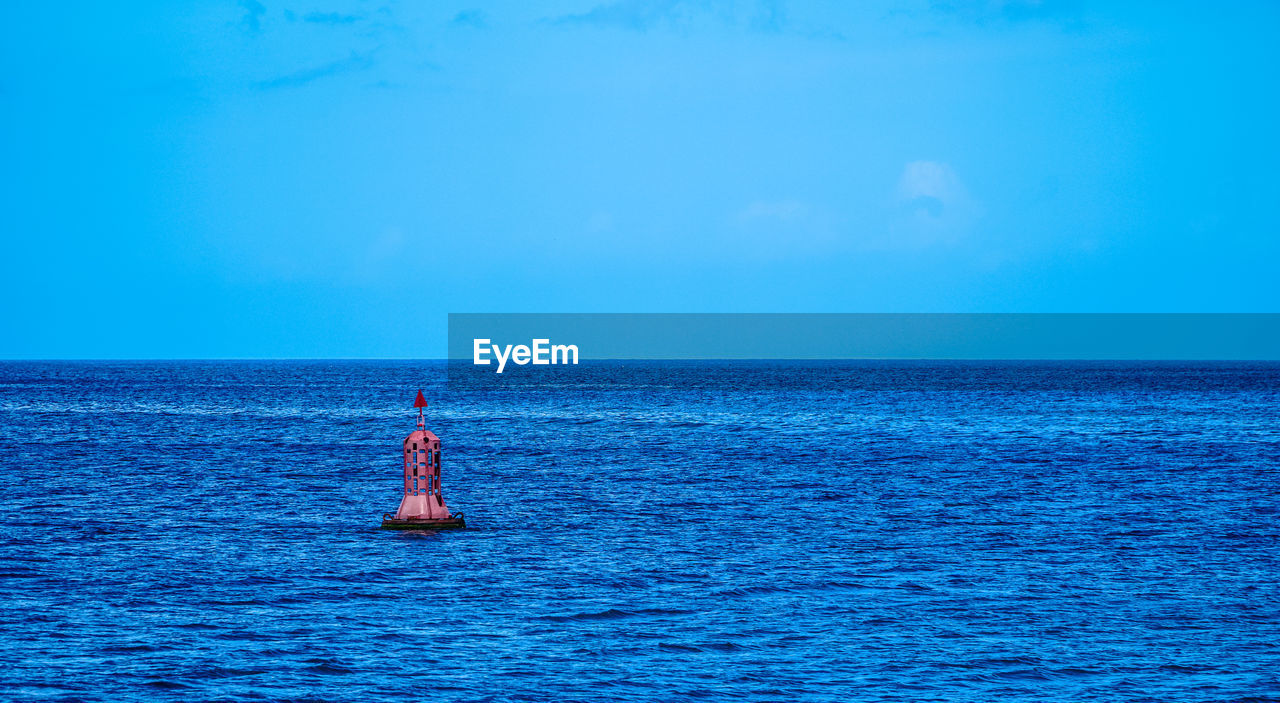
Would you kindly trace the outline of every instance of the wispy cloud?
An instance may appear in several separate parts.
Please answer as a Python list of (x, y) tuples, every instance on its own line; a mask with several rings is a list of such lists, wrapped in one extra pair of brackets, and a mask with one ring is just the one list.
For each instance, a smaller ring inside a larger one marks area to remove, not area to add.
[(937, 13), (982, 24), (1003, 23), (1015, 23), (1031, 21), (1048, 21), (1071, 24), (1079, 20), (1080, 8), (1076, 0), (930, 0), (930, 9)]
[(337, 60), (318, 66), (301, 70), (257, 83), (256, 87), (263, 89), (272, 89), (300, 87), (324, 78), (350, 72), (366, 70), (372, 67), (374, 62), (372, 53), (359, 53), (353, 52), (346, 58)]
[(599, 5), (583, 13), (562, 15), (551, 19), (552, 24), (567, 26), (580, 25), (613, 26), (639, 31), (646, 30), (661, 22), (671, 22), (686, 18), (688, 12), (687, 3), (677, 0), (620, 0), (616, 2)]
[[(964, 188), (949, 165), (935, 161), (914, 161), (906, 164), (899, 180), (898, 193), (900, 200), (910, 203), (921, 201), (936, 202), (939, 209), (946, 202), (954, 202), (964, 196)], [(934, 209), (934, 205), (927, 208)]]
[(552, 17), (547, 20), (550, 24), (561, 26), (581, 26), (612, 27), (641, 32), (664, 26), (681, 26), (701, 19), (726, 25), (773, 32), (780, 31), (784, 23), (784, 15), (778, 0), (757, 0), (753, 2), (731, 2), (727, 0), (615, 0), (594, 7), (585, 12)]
[(469, 9), (458, 12), (451, 21), (451, 25), (474, 28), (482, 28), (487, 26), (487, 16), (482, 10), (474, 9)]
[(751, 28), (764, 32), (776, 33), (783, 31), (786, 25), (786, 15), (780, 2), (762, 2), (749, 19)]
[(356, 23), (364, 18), (359, 15), (338, 13), (336, 12), (311, 12), (303, 16), (303, 21), (316, 24), (339, 25), (346, 25)]
[(819, 204), (795, 198), (753, 200), (732, 214), (723, 233), (722, 247), (748, 259), (771, 260), (820, 255), (840, 246), (839, 230), (835, 227), (831, 212)]
[(239, 5), (245, 12), (241, 20), (241, 25), (250, 32), (255, 34), (261, 30), (261, 20), (266, 12), (266, 8), (262, 3), (255, 0), (240, 0)]
[(920, 160), (906, 163), (896, 188), (897, 224), (900, 235), (905, 236), (909, 243), (924, 244), (943, 239), (950, 239), (960, 234), (981, 215), (981, 207), (973, 198), (964, 184), (948, 164), (937, 161)]

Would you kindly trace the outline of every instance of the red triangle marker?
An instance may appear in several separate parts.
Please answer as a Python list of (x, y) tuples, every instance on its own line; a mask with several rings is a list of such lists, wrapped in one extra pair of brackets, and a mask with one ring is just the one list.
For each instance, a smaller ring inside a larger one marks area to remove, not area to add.
[(414, 402), (413, 407), (418, 408), (425, 408), (429, 406), (421, 390), (419, 390), (416, 398)]

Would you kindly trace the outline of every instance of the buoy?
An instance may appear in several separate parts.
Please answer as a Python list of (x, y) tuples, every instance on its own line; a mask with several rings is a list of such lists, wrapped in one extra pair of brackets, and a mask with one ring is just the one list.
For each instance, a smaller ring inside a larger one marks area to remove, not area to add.
[(440, 440), (435, 434), (425, 429), (424, 410), (428, 404), (420, 389), (413, 405), (418, 411), (417, 429), (406, 437), (403, 444), (403, 496), (398, 509), (394, 515), (384, 514), (381, 527), (385, 529), (440, 529), (465, 527), (463, 512), (451, 514), (442, 497), (441, 482)]

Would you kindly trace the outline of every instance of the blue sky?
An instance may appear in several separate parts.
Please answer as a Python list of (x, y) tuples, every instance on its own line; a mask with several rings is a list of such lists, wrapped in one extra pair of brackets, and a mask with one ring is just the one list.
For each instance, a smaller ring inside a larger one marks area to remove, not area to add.
[(7, 8), (1, 45), (0, 358), (442, 357), (446, 313), (587, 311), (758, 312), (1250, 312), (1279, 310), (1280, 103), (1275, 88), (1280, 7), (1273, 3), (911, 2), (825, 3), (771, 2), (321, 3), (236, 1), (132, 5), (22, 3)]

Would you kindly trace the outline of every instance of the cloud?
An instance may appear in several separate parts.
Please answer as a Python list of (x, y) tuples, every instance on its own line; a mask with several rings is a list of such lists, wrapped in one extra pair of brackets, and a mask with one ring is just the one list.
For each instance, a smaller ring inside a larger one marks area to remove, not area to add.
[(256, 33), (260, 31), (261, 27), (261, 18), (266, 14), (266, 8), (262, 3), (255, 0), (240, 0), (239, 6), (244, 9), (245, 13), (241, 20), (241, 25), (247, 29), (250, 33)]
[(563, 15), (546, 20), (552, 24), (562, 26), (580, 26), (613, 27), (642, 32), (662, 26), (681, 26), (700, 20), (710, 20), (724, 25), (745, 27), (761, 31), (778, 32), (785, 22), (780, 5), (776, 0), (756, 0), (752, 2), (733, 2), (726, 0), (617, 0), (599, 5), (583, 13)]
[(983, 24), (998, 22), (1015, 23), (1031, 21), (1053, 21), (1067, 23), (1073, 23), (1079, 19), (1079, 6), (1075, 0), (931, 0), (930, 9), (938, 13)]
[(907, 163), (899, 177), (895, 195), (897, 214), (895, 225), (900, 240), (904, 236), (919, 245), (943, 239), (949, 239), (962, 233), (982, 214), (980, 205), (975, 201), (964, 184), (949, 165), (943, 162), (922, 160)]
[(599, 5), (584, 13), (564, 15), (551, 20), (554, 25), (580, 25), (615, 26), (637, 31), (647, 30), (659, 23), (677, 21), (687, 16), (686, 3), (679, 0), (620, 0), (616, 2)]
[(779, 2), (764, 2), (757, 13), (750, 20), (751, 25), (755, 30), (774, 33), (783, 31), (786, 21), (785, 12)]
[(483, 11), (476, 9), (471, 9), (458, 12), (451, 21), (451, 25), (475, 28), (484, 28), (487, 24), (487, 19), (486, 15)]
[(901, 200), (909, 202), (919, 200), (935, 201), (940, 205), (947, 200), (953, 202), (964, 196), (964, 188), (950, 166), (944, 163), (933, 161), (914, 161), (906, 164), (898, 183), (898, 195)]
[(366, 70), (372, 67), (374, 63), (372, 53), (361, 53), (352, 52), (347, 58), (334, 61), (316, 67), (305, 69), (257, 83), (256, 87), (263, 89), (292, 88), (306, 85), (323, 78), (349, 72)]
[(822, 204), (793, 198), (752, 200), (730, 216), (717, 241), (726, 250), (747, 258), (763, 261), (822, 255), (842, 247), (840, 230), (831, 213)]
[(304, 21), (310, 23), (334, 25), (339, 25), (352, 24), (363, 19), (363, 16), (333, 12), (326, 13), (318, 12), (311, 12), (303, 16)]

